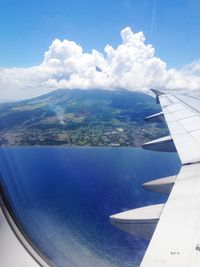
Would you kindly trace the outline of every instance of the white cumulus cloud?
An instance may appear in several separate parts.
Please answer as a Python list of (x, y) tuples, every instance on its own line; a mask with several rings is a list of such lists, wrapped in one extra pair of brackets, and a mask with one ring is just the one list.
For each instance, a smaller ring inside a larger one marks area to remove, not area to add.
[(73, 41), (55, 39), (45, 53), (43, 61), (40, 65), (27, 68), (0, 68), (0, 91), (1, 99), (12, 99), (28, 98), (43, 94), (55, 89), (59, 88), (74, 89), (72, 88), (89, 89), (97, 88), (114, 90), (121, 88), (137, 91), (144, 91), (152, 87), (160, 89), (200, 90), (200, 60), (197, 60), (185, 66), (181, 70), (171, 69), (167, 68), (167, 64), (162, 60), (155, 56), (155, 49), (150, 44), (146, 44), (143, 32), (134, 33), (129, 26), (121, 31), (121, 36), (122, 42), (115, 48), (110, 45), (106, 45), (104, 49), (104, 54), (94, 49), (89, 53), (84, 53), (83, 48)]

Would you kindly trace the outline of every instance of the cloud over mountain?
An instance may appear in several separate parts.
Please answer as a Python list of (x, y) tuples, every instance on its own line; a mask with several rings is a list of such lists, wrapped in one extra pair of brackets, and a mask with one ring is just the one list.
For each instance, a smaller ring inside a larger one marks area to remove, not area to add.
[(107, 45), (104, 49), (104, 53), (101, 53), (94, 49), (89, 53), (84, 53), (82, 47), (73, 41), (55, 39), (45, 53), (43, 61), (40, 65), (27, 68), (4, 68), (0, 69), (0, 92), (1, 98), (26, 98), (36, 96), (58, 88), (66, 88), (71, 89), (75, 88), (88, 89), (98, 88), (115, 90), (113, 89), (123, 88), (131, 90), (144, 91), (152, 87), (160, 89), (171, 89), (196, 90), (200, 89), (200, 60), (197, 60), (179, 70), (167, 68), (167, 64), (159, 58), (155, 56), (155, 49), (149, 44), (145, 44), (145, 35), (141, 32), (135, 33), (128, 27), (121, 31), (121, 36), (122, 42), (117, 48)]

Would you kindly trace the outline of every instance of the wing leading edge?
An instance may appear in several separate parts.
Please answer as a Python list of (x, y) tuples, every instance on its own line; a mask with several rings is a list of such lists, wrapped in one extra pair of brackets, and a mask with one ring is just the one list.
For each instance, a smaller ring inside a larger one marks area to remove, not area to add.
[[(161, 117), (167, 124), (170, 132), (170, 136), (149, 142), (143, 145), (143, 148), (161, 151), (177, 151), (182, 162), (182, 166), (178, 175), (172, 177), (168, 177), (145, 183), (144, 187), (151, 190), (166, 193), (170, 193), (169, 197), (166, 203), (159, 206), (159, 212), (157, 212), (156, 223), (154, 227), (151, 240), (140, 267), (195, 267), (200, 266), (200, 99), (193, 97), (183, 96), (179, 96), (171, 94), (165, 94), (157, 90), (151, 89), (156, 95), (157, 103), (161, 103), (162, 113), (146, 117), (150, 121), (155, 121), (156, 117)], [(112, 224), (126, 231), (126, 223), (122, 228), (117, 225), (120, 216), (121, 221), (126, 220), (126, 212), (112, 217), (116, 221)], [(155, 205), (147, 207), (141, 208), (140, 219), (141, 221), (141, 214), (147, 212), (152, 215), (152, 210), (155, 210)], [(140, 236), (145, 237), (143, 233), (149, 229), (148, 220), (146, 220), (146, 230), (142, 225), (140, 231)], [(142, 218), (147, 219), (148, 214), (144, 214)], [(137, 214), (133, 209), (132, 213)], [(132, 224), (133, 229), (136, 226)], [(132, 230), (133, 235), (136, 232)], [(139, 225), (137, 222), (137, 230)]]

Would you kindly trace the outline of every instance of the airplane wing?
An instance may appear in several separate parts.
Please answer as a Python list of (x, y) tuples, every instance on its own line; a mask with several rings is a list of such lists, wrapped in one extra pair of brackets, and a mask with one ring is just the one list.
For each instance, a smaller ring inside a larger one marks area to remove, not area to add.
[(163, 111), (164, 117), (168, 126), (171, 136), (182, 163), (183, 164), (189, 164), (196, 163), (200, 162), (200, 99), (194, 97), (182, 96), (178, 96), (170, 94), (163, 94), (157, 90), (151, 89), (155, 92)]
[[(171, 135), (144, 144), (142, 148), (160, 151), (177, 151), (183, 166), (177, 176), (169, 177), (149, 182), (144, 184), (145, 187), (151, 190), (170, 193), (169, 197), (166, 203), (162, 205), (155, 205), (117, 214), (110, 217), (111, 223), (121, 229), (133, 234), (151, 239), (150, 243), (140, 266), (145, 267), (195, 267), (200, 266), (200, 99), (194, 97), (184, 96), (179, 96), (171, 94), (165, 94), (159, 91), (151, 89), (156, 95), (157, 103), (160, 103), (163, 112), (145, 118), (150, 121), (162, 120), (166, 121)], [(152, 230), (152, 220), (154, 220), (154, 227)]]

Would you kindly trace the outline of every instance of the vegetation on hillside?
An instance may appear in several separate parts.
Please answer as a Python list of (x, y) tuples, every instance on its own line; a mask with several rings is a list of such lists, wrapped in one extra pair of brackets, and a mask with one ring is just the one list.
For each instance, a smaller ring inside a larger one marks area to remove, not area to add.
[(144, 117), (159, 111), (159, 106), (155, 104), (155, 100), (151, 97), (141, 93), (131, 92), (124, 90), (119, 91), (97, 90), (82, 90), (76, 89), (72, 90), (60, 89), (48, 94), (29, 100), (14, 103), (0, 104), (0, 141), (1, 145), (67, 145), (90, 146), (138, 146), (145, 141), (159, 137), (167, 132), (165, 126), (160, 123), (151, 124), (144, 121)]

